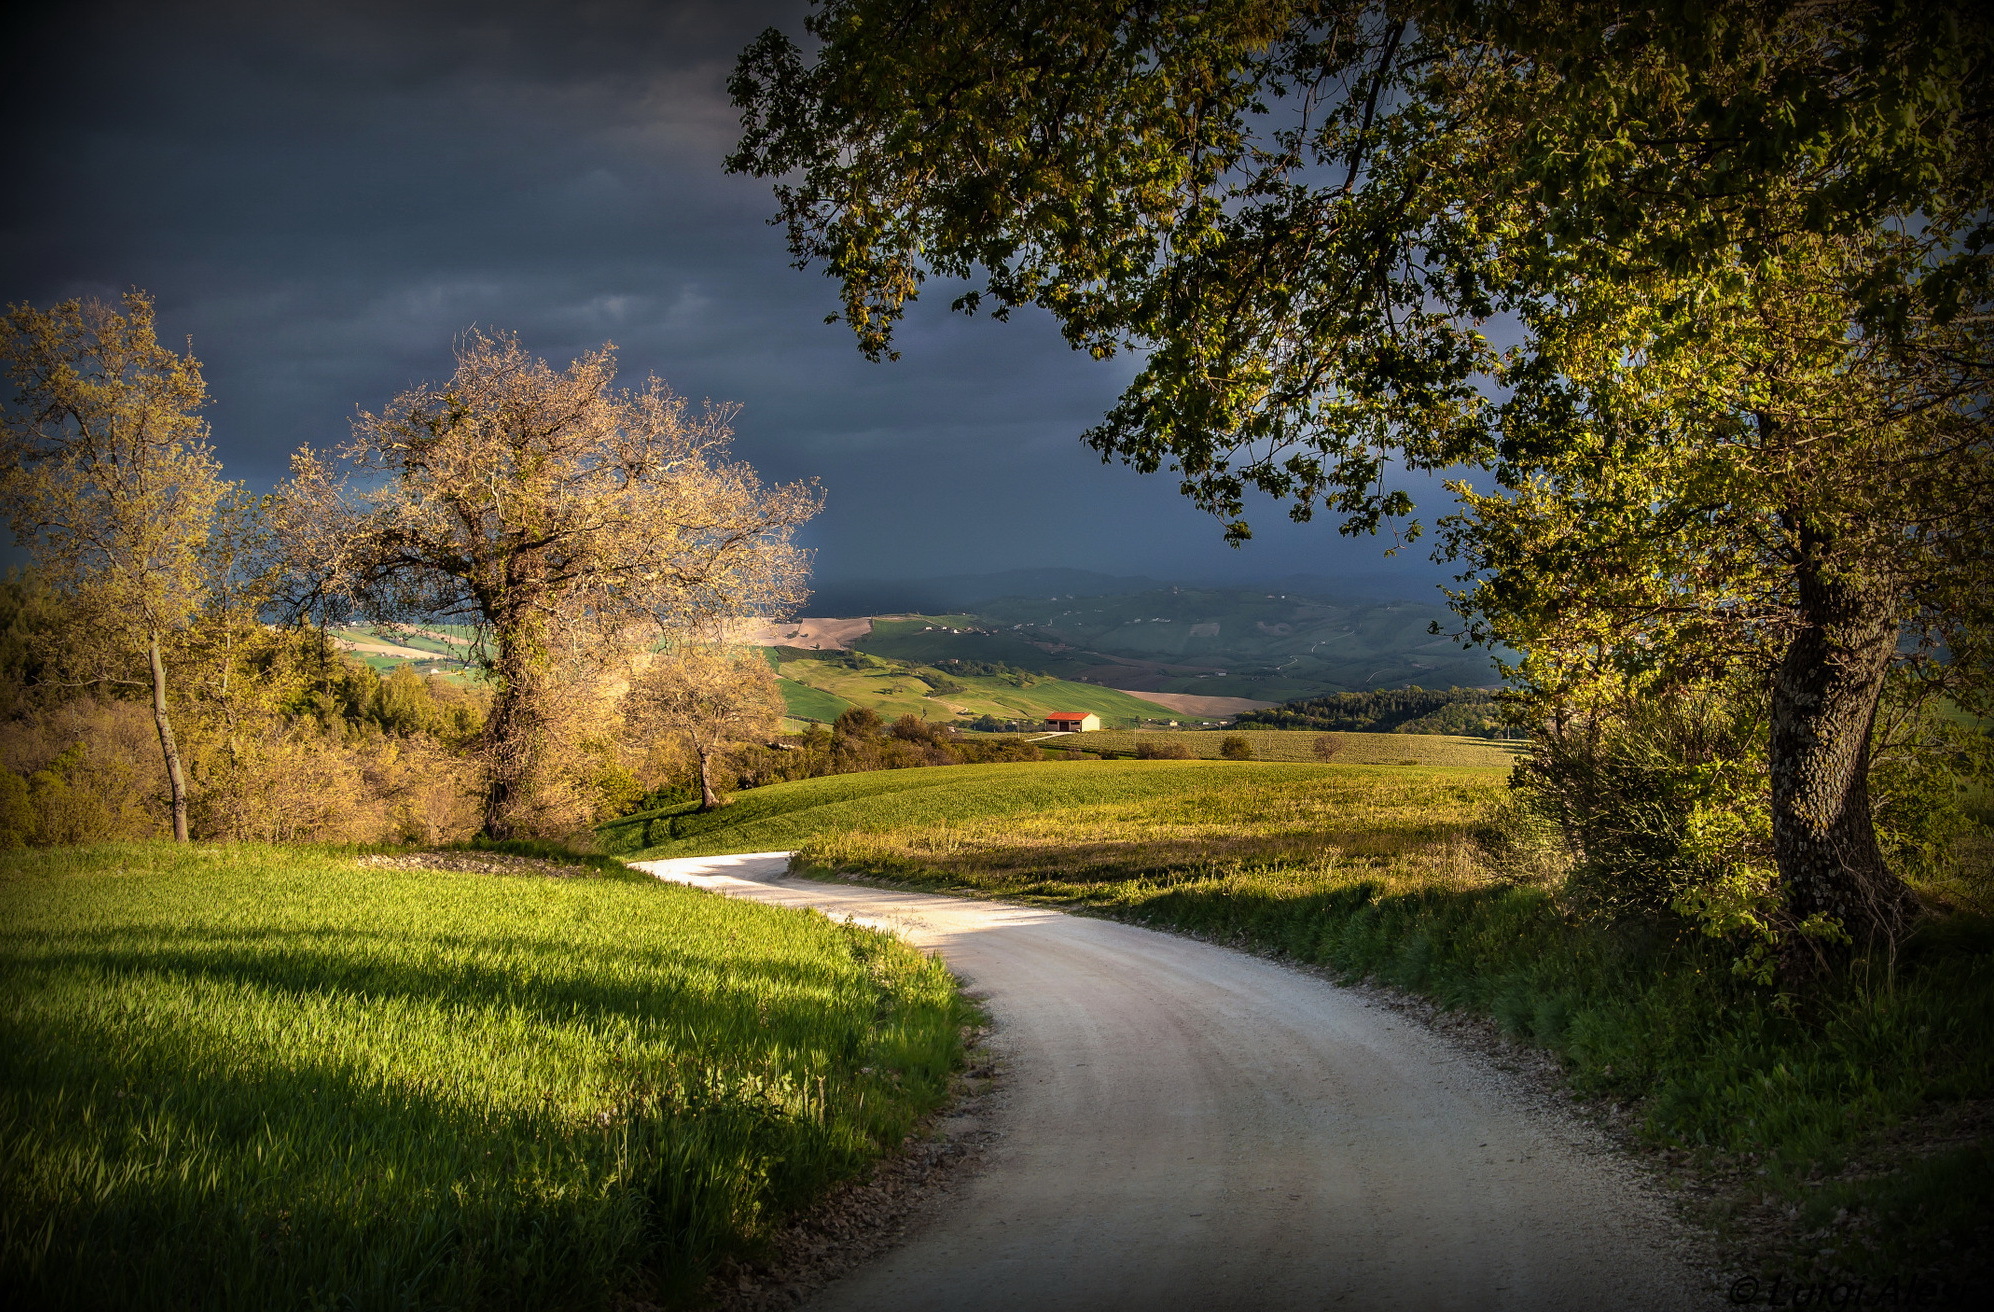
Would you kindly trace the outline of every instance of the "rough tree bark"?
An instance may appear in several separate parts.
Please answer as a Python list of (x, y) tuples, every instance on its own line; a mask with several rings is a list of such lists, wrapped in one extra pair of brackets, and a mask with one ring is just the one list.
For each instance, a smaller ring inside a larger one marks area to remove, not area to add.
[(187, 793), (182, 766), (170, 720), (166, 697), (166, 675), (158, 636), (154, 634), (149, 642), (148, 653), (151, 682), (153, 713), (169, 782), (174, 840), (181, 842), (190, 842)]
[[(1873, 826), (1867, 783), (1871, 735), (1885, 677), (1897, 647), (1900, 628), (1892, 590), (1881, 582), (1844, 577), (1821, 563), (1815, 541), (1798, 574), (1803, 627), (1786, 650), (1774, 679), (1769, 753), (1774, 851), (1789, 923), (1781, 963), (1789, 978), (1811, 976), (1837, 957), (1893, 943), (1906, 924), (1911, 907), (1908, 889), (1886, 864)], [(1793, 932), (1816, 917), (1832, 919), (1849, 941)]]
[(696, 750), (701, 801), (700, 811), (709, 812), (723, 805), (725, 801), (712, 786), (711, 765), (712, 750), (701, 746)]
[(488, 759), (482, 832), (487, 838), (512, 838), (522, 831), (520, 811), (537, 799), (547, 763), (546, 754), (552, 695), (547, 624), (544, 618), (530, 611), (505, 616), (495, 627), (494, 695), (485, 730), (485, 749)]

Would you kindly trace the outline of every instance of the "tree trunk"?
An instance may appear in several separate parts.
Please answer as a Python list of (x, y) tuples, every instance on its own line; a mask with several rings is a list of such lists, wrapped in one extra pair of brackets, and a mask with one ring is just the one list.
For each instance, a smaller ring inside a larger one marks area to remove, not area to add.
[(696, 751), (698, 762), (698, 772), (701, 795), (701, 812), (710, 811), (723, 805), (723, 800), (711, 785), (711, 750), (699, 747)]
[(546, 762), (549, 721), (549, 655), (545, 620), (536, 615), (507, 618), (497, 626), (494, 698), (485, 732), (486, 776), (483, 835), (496, 840), (518, 836), (540, 797)]
[[(1899, 625), (1890, 588), (1830, 576), (1815, 563), (1802, 567), (1799, 594), (1806, 626), (1787, 649), (1775, 679), (1769, 752), (1774, 850), (1788, 922), (1781, 954), (1783, 971), (1790, 981), (1811, 978), (1848, 954), (1895, 943), (1911, 911), (1908, 890), (1886, 866), (1875, 835), (1866, 784), (1871, 734), (1885, 675), (1897, 648)], [(1845, 944), (1828, 935), (1795, 932), (1802, 926), (1826, 927), (1829, 920), (1848, 938)]]
[(166, 676), (158, 637), (155, 633), (150, 640), (148, 650), (155, 724), (163, 755), (170, 788), (174, 837), (177, 842), (190, 842), (187, 794), (182, 766), (169, 716), (166, 697)]

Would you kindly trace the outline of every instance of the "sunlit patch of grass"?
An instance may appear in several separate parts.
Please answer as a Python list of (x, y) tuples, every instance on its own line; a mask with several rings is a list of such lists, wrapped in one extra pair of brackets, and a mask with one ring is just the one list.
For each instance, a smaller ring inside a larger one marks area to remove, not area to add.
[(0, 886), (0, 1172), (0, 1285), (30, 1306), (585, 1308), (622, 1296), (683, 1301), (722, 1254), (751, 1246), (785, 1215), (892, 1144), (943, 1096), (966, 1014), (944, 969), (887, 936), (814, 915), (733, 901), (617, 871), (559, 880), (364, 868), (340, 853), (277, 848), (130, 846), (7, 854)]
[(1186, 763), (1147, 762), (1129, 766), (1135, 785), (1151, 780), (1172, 786), (1053, 803), (993, 816), (970, 811), (971, 802), (916, 824), (819, 831), (797, 850), (802, 866), (879, 872), (924, 887), (1093, 904), (1214, 880), (1234, 880), (1251, 868), (1288, 881), (1363, 881), (1393, 892), (1428, 887), (1444, 869), (1453, 880), (1486, 880), (1465, 850), (1482, 807), (1500, 787), (1501, 774), (1308, 768), (1305, 775), (1276, 776), (1248, 767), (1200, 767)]
[(1404, 830), (1408, 839), (1446, 841), (1462, 831), (1505, 777), (1504, 771), (1189, 761), (1093, 761), (958, 766), (828, 776), (743, 791), (726, 807), (703, 814), (690, 802), (608, 822), (597, 833), (604, 851), (647, 858), (797, 849), (817, 839), (880, 832), (955, 836), (967, 844), (979, 824), (997, 838), (1047, 833), (1041, 819), (1057, 811), (1078, 842), (1089, 826), (1107, 841), (1125, 847), (1131, 861), (1159, 863), (1139, 851), (1148, 844), (1198, 848), (1233, 842), (1267, 855), (1320, 853), (1325, 825), (1374, 835)]

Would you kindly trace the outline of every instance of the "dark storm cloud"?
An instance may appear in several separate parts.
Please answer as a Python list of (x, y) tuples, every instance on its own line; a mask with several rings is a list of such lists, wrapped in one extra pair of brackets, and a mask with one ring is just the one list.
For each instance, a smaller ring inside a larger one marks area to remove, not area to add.
[[(810, 538), (827, 577), (920, 575), (1049, 564), (1188, 577), (1381, 571), (1380, 546), (1261, 513), (1262, 536), (1243, 553), (1222, 548), (1215, 524), (1180, 502), (1170, 481), (1100, 466), (1075, 438), (1107, 408), (1131, 371), (1070, 353), (1042, 316), (998, 326), (918, 307), (894, 366), (863, 363), (845, 330), (820, 322), (836, 302), (830, 282), (789, 268), (766, 184), (720, 171), (738, 125), (722, 88), (737, 51), (766, 25), (800, 31), (802, 3), (325, 3), (69, 4), (43, 9), (13, 43), (14, 205), (5, 216), (0, 299), (40, 301), (144, 286), (158, 297), (166, 330), (191, 335), (211, 380), (215, 439), (233, 475), (267, 487), (298, 443), (338, 443), (356, 405), (376, 406), (409, 382), (447, 374), (450, 339), (472, 323), (519, 331), (530, 348), (557, 361), (614, 339), (629, 373), (657, 372), (685, 394), (741, 402), (737, 451), (771, 479), (819, 477), (830, 495)], [(1417, 552), (1399, 568), (1409, 584), (1436, 577)]]

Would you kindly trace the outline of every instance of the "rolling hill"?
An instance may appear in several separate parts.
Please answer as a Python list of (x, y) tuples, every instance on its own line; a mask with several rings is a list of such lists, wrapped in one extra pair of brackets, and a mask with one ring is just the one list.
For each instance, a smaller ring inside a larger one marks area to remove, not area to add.
[(1002, 721), (1041, 720), (1052, 711), (1094, 712), (1108, 725), (1127, 728), (1141, 722), (1160, 723), (1179, 718), (1179, 713), (1114, 689), (1027, 673), (973, 674), (881, 657), (863, 651), (837, 652), (781, 647), (771, 649), (788, 711), (792, 718), (827, 721), (852, 705), (867, 706), (888, 720), (910, 713), (930, 722), (989, 717)]
[(1165, 587), (1090, 595), (1012, 595), (954, 612), (876, 617), (869, 632), (848, 639), (850, 647), (888, 659), (949, 669), (956, 663), (1014, 666), (1072, 681), (1128, 691), (1247, 698), (1273, 703), (1339, 692), (1418, 685), (1433, 688), (1489, 686), (1497, 680), (1490, 653), (1461, 647), (1451, 636), (1459, 620), (1442, 606), (1409, 601), (1367, 601), (1245, 589)]
[(1237, 796), (1255, 789), (1341, 780), (1398, 779), (1398, 772), (1338, 766), (1166, 761), (1162, 762), (1024, 763), (958, 766), (834, 775), (776, 784), (739, 793), (730, 805), (707, 813), (686, 802), (605, 822), (596, 831), (601, 850), (629, 859), (792, 849), (816, 835), (994, 820), (1093, 803), (1148, 806), (1216, 791)]

